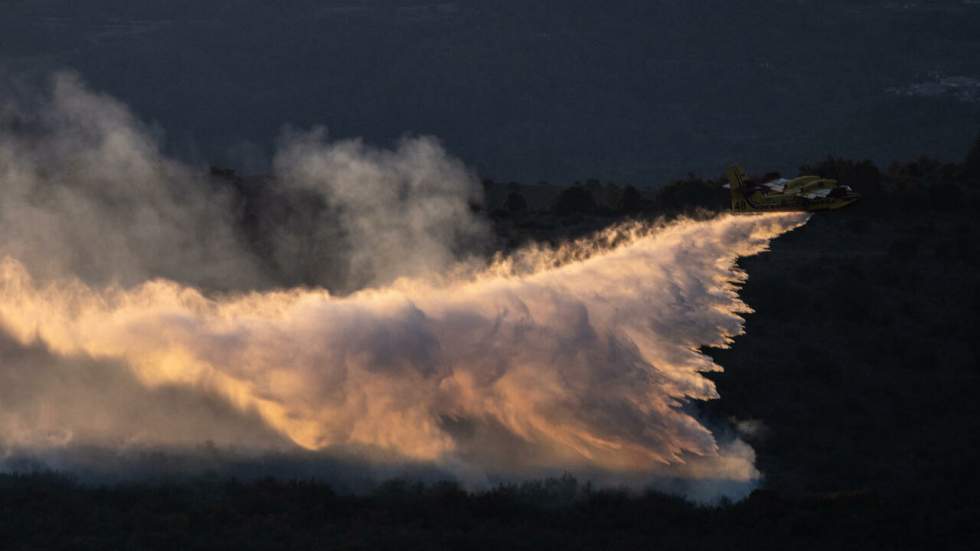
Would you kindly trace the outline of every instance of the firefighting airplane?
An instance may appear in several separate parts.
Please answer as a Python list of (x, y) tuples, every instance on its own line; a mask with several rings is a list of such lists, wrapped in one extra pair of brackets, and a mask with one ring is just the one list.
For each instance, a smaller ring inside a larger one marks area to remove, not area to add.
[(803, 176), (791, 179), (777, 178), (768, 181), (756, 182), (747, 178), (744, 169), (739, 166), (733, 166), (726, 171), (731, 191), (732, 211), (736, 213), (770, 212), (777, 211), (813, 211), (839, 209), (858, 200), (861, 196), (848, 186), (839, 184), (836, 180), (828, 179), (813, 175)]

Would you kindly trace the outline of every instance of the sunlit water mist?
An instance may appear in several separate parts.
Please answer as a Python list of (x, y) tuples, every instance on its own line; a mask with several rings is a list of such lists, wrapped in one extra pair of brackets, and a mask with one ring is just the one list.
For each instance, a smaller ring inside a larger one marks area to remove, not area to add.
[[(483, 201), (479, 179), (431, 137), (405, 138), (386, 150), (355, 140), (330, 141), (323, 130), (284, 134), (271, 176), (257, 180), (218, 178), (161, 152), (154, 133), (117, 100), (89, 91), (75, 75), (59, 74), (47, 88), (0, 100), (0, 470), (29, 456), (58, 469), (148, 473), (251, 460), (257, 474), (340, 474), (345, 483), (376, 468), (431, 470), (472, 483), (569, 471), (597, 480), (638, 485), (666, 479), (702, 484), (701, 497), (728, 493), (718, 481), (743, 483), (743, 490), (759, 477), (751, 447), (736, 439), (716, 435), (691, 412), (690, 401), (718, 398), (713, 384), (702, 373), (721, 369), (698, 349), (726, 345), (743, 329), (737, 258), (763, 251), (771, 239), (806, 222), (804, 215), (778, 214), (626, 225), (554, 249), (533, 247), (486, 262), (493, 240), (489, 225), (473, 209)], [(160, 451), (191, 462), (146, 460)], [(287, 468), (278, 471), (262, 457), (273, 457)]]
[[(68, 277), (37, 284), (22, 263), (8, 256), (0, 266), (0, 319), (21, 346), (45, 346), (52, 357), (123, 364), (146, 389), (175, 388), (218, 397), (249, 418), (256, 434), (272, 431), (298, 447), (312, 450), (342, 449), (443, 466), (471, 479), (475, 473), (558, 469), (701, 479), (750, 481), (758, 477), (751, 448), (738, 441), (720, 446), (712, 432), (681, 406), (687, 401), (719, 398), (712, 382), (701, 374), (722, 369), (698, 348), (727, 346), (743, 330), (742, 314), (750, 311), (736, 293), (746, 276), (735, 264), (737, 258), (765, 251), (771, 239), (806, 222), (802, 214), (773, 214), (675, 222), (660, 226), (622, 226), (558, 250), (534, 249), (437, 281), (415, 278), (341, 297), (315, 288), (214, 297), (172, 281), (156, 280), (130, 288), (97, 288)], [(0, 435), (7, 450), (61, 448), (72, 445), (139, 446), (187, 444), (194, 440), (180, 434), (182, 408), (166, 412), (175, 419), (170, 430), (142, 431), (105, 413), (95, 419), (59, 413), (57, 400), (38, 410), (0, 404)], [(116, 399), (81, 384), (63, 391), (84, 402)], [(22, 373), (23, 392), (37, 392), (36, 401), (59, 388), (58, 378), (39, 389)], [(208, 423), (207, 413), (197, 409), (187, 426)], [(61, 369), (82, 369), (74, 362)]]

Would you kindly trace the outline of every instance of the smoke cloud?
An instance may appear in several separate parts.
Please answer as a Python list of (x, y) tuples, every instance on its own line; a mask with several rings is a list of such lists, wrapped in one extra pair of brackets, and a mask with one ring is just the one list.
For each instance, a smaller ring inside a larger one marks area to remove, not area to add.
[(472, 208), (482, 201), (482, 191), (478, 179), (458, 161), (449, 158), (433, 138), (402, 140), (394, 151), (378, 150), (366, 146), (358, 139), (327, 144), (324, 130), (320, 129), (305, 134), (290, 134), (282, 140), (282, 148), (274, 162), (279, 180), (289, 187), (313, 192), (333, 208), (333, 215), (343, 227), (350, 247), (348, 282), (353, 287), (389, 282), (400, 277), (421, 276), (446, 269), (470, 251), (477, 250), (488, 240), (487, 226), (473, 216)]
[(162, 156), (148, 128), (138, 122), (126, 108), (114, 100), (85, 90), (74, 75), (62, 74), (53, 78), (50, 93), (35, 97), (7, 99), (0, 124), (0, 180), (3, 184), (3, 196), (0, 202), (0, 253), (23, 261), (37, 277), (48, 279), (69, 275), (98, 284), (133, 284), (151, 277), (166, 277), (198, 285), (251, 286), (263, 279), (254, 260), (244, 253), (233, 231), (230, 195), (209, 188), (199, 172)]
[[(566, 470), (619, 482), (665, 479), (751, 483), (759, 478), (751, 448), (739, 440), (720, 442), (685, 406), (689, 401), (718, 399), (714, 385), (702, 373), (721, 370), (699, 348), (729, 346), (750, 310), (737, 296), (746, 276), (736, 265), (737, 258), (765, 251), (770, 240), (806, 222), (803, 215), (779, 214), (623, 225), (555, 249), (538, 247), (480, 262), (488, 231), (470, 207), (481, 200), (475, 177), (430, 138), (404, 140), (392, 151), (374, 149), (356, 141), (328, 143), (322, 131), (287, 135), (276, 159), (277, 177), (258, 184), (270, 205), (285, 205), (283, 221), (257, 221), (238, 188), (220, 185), (161, 153), (151, 135), (119, 102), (89, 92), (73, 77), (61, 75), (40, 108), (8, 107), (0, 143), (0, 319), (7, 335), (0, 336), (0, 454), (69, 454), (72, 449), (191, 448), (206, 441), (225, 447), (433, 466), (475, 484), (503, 474), (521, 475)], [(307, 286), (289, 287), (300, 271)]]
[(90, 283), (132, 285), (158, 276), (215, 291), (269, 288), (301, 283), (346, 291), (447, 266), (449, 262), (486, 241), (487, 229), (469, 210), (481, 202), (479, 181), (432, 138), (403, 139), (394, 151), (376, 150), (357, 141), (325, 142), (323, 130), (285, 135), (273, 177), (228, 183), (163, 155), (152, 128), (140, 123), (127, 108), (114, 99), (91, 92), (72, 73), (54, 75), (49, 92), (12, 94), (0, 107), (0, 179), (3, 183), (3, 199), (0, 203), (0, 255), (18, 258), (37, 277), (47, 279), (70, 275)]

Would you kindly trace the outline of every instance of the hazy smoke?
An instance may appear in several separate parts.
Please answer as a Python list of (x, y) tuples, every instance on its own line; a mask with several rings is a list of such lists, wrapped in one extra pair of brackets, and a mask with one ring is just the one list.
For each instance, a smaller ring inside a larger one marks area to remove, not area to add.
[(8, 102), (0, 142), (0, 180), (3, 184), (3, 196), (0, 202), (0, 252), (23, 261), (39, 277), (48, 278), (71, 274), (95, 283), (119, 282), (127, 285), (158, 275), (197, 284), (254, 285), (262, 279), (256, 265), (243, 252), (234, 233), (229, 195), (210, 189), (201, 174), (162, 156), (153, 138), (118, 101), (86, 91), (72, 75), (55, 76), (51, 92), (25, 106)]
[(463, 254), (486, 242), (487, 227), (472, 215), (471, 208), (481, 202), (482, 192), (479, 182), (460, 162), (448, 157), (433, 138), (404, 139), (394, 151), (373, 149), (356, 140), (326, 144), (323, 129), (304, 134), (286, 136), (275, 160), (275, 169), (284, 185), (314, 192), (324, 199), (344, 228), (351, 249), (349, 281), (355, 288), (372, 283), (386, 283), (398, 277), (425, 275), (446, 268)]
[[(0, 450), (50, 453), (84, 447), (188, 447), (203, 441), (250, 450), (307, 450), (388, 461), (432, 464), (474, 483), (491, 474), (544, 472), (558, 468), (633, 481), (659, 477), (750, 482), (758, 477), (751, 448), (739, 440), (722, 445), (684, 406), (687, 401), (718, 398), (713, 384), (701, 373), (721, 369), (698, 350), (701, 346), (726, 346), (742, 329), (741, 314), (749, 311), (736, 294), (745, 276), (735, 265), (736, 258), (764, 251), (771, 239), (805, 222), (803, 215), (723, 216), (713, 220), (624, 226), (558, 249), (529, 249), (481, 267), (457, 261), (486, 232), (469, 208), (479, 197), (474, 177), (429, 139), (408, 140), (393, 151), (377, 151), (354, 141), (327, 145), (319, 132), (287, 138), (276, 163), (285, 194), (298, 189), (319, 199), (336, 228), (312, 239), (338, 238), (350, 252), (332, 254), (333, 242), (313, 242), (314, 260), (346, 262), (347, 287), (370, 281), (373, 286), (342, 296), (317, 288), (276, 289), (276, 272), (241, 227), (240, 197), (162, 155), (147, 134), (117, 102), (87, 92), (68, 76), (58, 78), (49, 104), (0, 137), (0, 252), (0, 316), (10, 337), (0, 338)], [(310, 251), (310, 235), (293, 237), (287, 224), (272, 227), (272, 256), (301, 243)], [(220, 295), (199, 287), (225, 289)]]
[[(470, 214), (470, 205), (479, 204), (481, 190), (475, 177), (430, 138), (405, 139), (395, 151), (374, 150), (355, 141), (325, 143), (322, 131), (288, 135), (276, 160), (277, 177), (234, 185), (164, 156), (152, 132), (116, 100), (88, 91), (72, 73), (54, 76), (50, 91), (7, 98), (0, 107), (0, 180), (4, 185), (0, 206), (0, 254), (21, 260), (36, 277), (47, 279), (68, 274), (97, 285), (112, 283), (130, 285), (158, 276), (210, 289), (239, 290), (301, 282), (345, 290), (442, 267), (486, 235), (485, 227)], [(267, 203), (268, 210), (257, 212), (253, 203)], [(247, 214), (261, 216), (261, 220), (248, 219)]]

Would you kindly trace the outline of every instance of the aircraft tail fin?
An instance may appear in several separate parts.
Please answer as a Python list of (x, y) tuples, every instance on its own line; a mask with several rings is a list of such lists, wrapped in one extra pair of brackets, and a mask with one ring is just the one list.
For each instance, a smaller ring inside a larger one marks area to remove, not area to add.
[(728, 168), (726, 172), (729, 182), (731, 191), (732, 209), (735, 212), (742, 212), (750, 210), (749, 206), (744, 194), (746, 186), (745, 182), (747, 177), (744, 169), (740, 166), (735, 165)]

